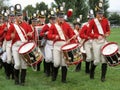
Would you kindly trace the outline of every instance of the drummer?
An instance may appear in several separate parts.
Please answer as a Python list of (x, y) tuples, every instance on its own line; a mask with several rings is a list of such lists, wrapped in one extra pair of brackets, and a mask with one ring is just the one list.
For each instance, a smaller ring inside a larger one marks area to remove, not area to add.
[(64, 17), (65, 13), (64, 11), (64, 7), (62, 6), (61, 5), (58, 9), (56, 23), (52, 25), (51, 26), (48, 33), (48, 39), (49, 39), (53, 41), (53, 57), (54, 65), (53, 70), (52, 81), (55, 81), (58, 75), (58, 70), (61, 65), (62, 77), (61, 81), (64, 83), (66, 83), (67, 70), (67, 66), (66, 62), (63, 57), (63, 52), (62, 54), (61, 48), (66, 42), (66, 41), (74, 36), (74, 33), (72, 29), (68, 23), (66, 21), (65, 23)]
[[(15, 16), (16, 14), (15, 19), (15, 23), (13, 25), (12, 24), (8, 30), (6, 38), (6, 40), (12, 40), (12, 49), (14, 61), (15, 66), (14, 64), (15, 83), (15, 85), (24, 85), (25, 83), (26, 74), (27, 64), (22, 58), (22, 57), (19, 56), (18, 50), (21, 45), (29, 40), (30, 37), (31, 39), (32, 35), (31, 33), (32, 31), (29, 25), (25, 22), (23, 20), (21, 5), (20, 4), (16, 4), (15, 7)], [(19, 77), (20, 74), (20, 79)], [(20, 72), (21, 70), (21, 74)]]
[(89, 24), (90, 20), (94, 18), (93, 10), (90, 10), (88, 16), (87, 15), (88, 20), (89, 21), (83, 24), (80, 32), (80, 36), (81, 38), (86, 40), (86, 41), (83, 46), (86, 52), (86, 57), (87, 55), (85, 62), (85, 73), (88, 74), (90, 73), (90, 68), (93, 62), (93, 51), (92, 47), (93, 49), (92, 43), (92, 39), (89, 39), (89, 37), (86, 32), (87, 32), (88, 28), (89, 28)]
[[(39, 36), (41, 35), (39, 35), (41, 31), (45, 24), (46, 18), (46, 13), (43, 9), (40, 13), (39, 11), (38, 19), (38, 23), (36, 27), (40, 27), (40, 30), (36, 32), (38, 32), (38, 37), (41, 42), (39, 43), (38, 43), (40, 47), (40, 49), (44, 57), (45, 57), (45, 53), (44, 48), (46, 39), (45, 39), (41, 37)], [(43, 63), (44, 74), (45, 72), (46, 74), (46, 63), (44, 58)], [(41, 63), (40, 61), (37, 65), (37, 71), (40, 71)]]
[[(82, 40), (79, 36), (80, 28), (81, 28), (81, 23), (80, 23), (82, 19), (82, 15), (80, 15), (80, 17), (75, 19), (73, 23), (74, 25), (74, 33), (77, 35), (79, 35), (75, 38), (77, 39), (77, 43), (80, 43), (80, 45)], [(81, 70), (81, 63), (83, 62), (81, 62), (77, 64), (75, 70), (77, 72)], [(71, 55), (70, 54), (70, 56), (71, 56)], [(84, 55), (83, 54), (83, 56), (84, 56)]]
[(96, 5), (95, 9), (96, 13), (96, 17), (90, 21), (89, 25), (89, 29), (87, 33), (88, 33), (90, 37), (88, 37), (93, 39), (93, 48), (94, 60), (93, 64), (91, 68), (90, 75), (90, 79), (94, 79), (95, 69), (97, 65), (101, 62), (102, 64), (101, 69), (102, 67), (101, 77), (101, 81), (104, 82), (105, 80), (106, 73), (107, 69), (107, 65), (106, 61), (102, 55), (101, 54), (101, 47), (107, 42), (106, 40), (106, 36), (107, 38), (110, 34), (110, 26), (108, 21), (107, 18), (106, 18), (102, 15), (104, 15), (103, 4), (103, 2), (99, 1)]
[(45, 50), (45, 56), (46, 68), (46, 72), (45, 72), (47, 77), (49, 77), (51, 73), (52, 71), (53, 73), (53, 54), (52, 56), (53, 52), (53, 41), (48, 39), (47, 36), (49, 29), (53, 23), (54, 24), (56, 21), (56, 15), (54, 11), (52, 10), (51, 10), (48, 16), (49, 22), (48, 24), (44, 25), (44, 27), (42, 29), (40, 33), (40, 37), (42, 37), (46, 39)]

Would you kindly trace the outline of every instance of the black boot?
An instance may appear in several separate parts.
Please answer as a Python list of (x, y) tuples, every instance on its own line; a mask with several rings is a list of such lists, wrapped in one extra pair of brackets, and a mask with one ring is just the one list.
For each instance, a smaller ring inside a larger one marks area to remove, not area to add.
[(107, 69), (107, 65), (108, 64), (104, 63), (102, 65), (102, 70), (101, 77), (101, 81), (104, 82), (105, 80), (106, 73)]
[(3, 64), (5, 75), (7, 78), (7, 63), (5, 62), (3, 62)]
[(40, 71), (40, 66), (42, 62), (39, 62), (37, 65), (37, 71)]
[(76, 67), (75, 71), (77, 72), (81, 70), (81, 62), (77, 64)]
[(87, 62), (86, 60), (85, 65), (86, 69), (85, 67), (85, 73), (88, 74), (90, 73), (90, 62)]
[(47, 67), (45, 59), (44, 58), (43, 65), (44, 69), (44, 73), (46, 73), (46, 67)]
[(46, 63), (46, 76), (49, 77), (50, 75), (50, 63)]
[(1, 70), (3, 66), (3, 62), (1, 58), (0, 59), (0, 68)]
[(94, 75), (95, 71), (94, 73), (96, 67), (97, 66), (93, 64), (90, 71), (90, 79), (94, 79)]
[(67, 70), (67, 67), (66, 66), (62, 66), (62, 80), (60, 80), (64, 83), (66, 83)]
[(21, 72), (21, 81), (20, 85), (24, 86), (25, 82), (26, 73), (26, 69), (22, 69)]
[(14, 64), (11, 64), (11, 67), (10, 72), (12, 76), (12, 79), (14, 79)]
[(52, 75), (53, 71), (53, 63), (51, 61), (50, 66), (50, 75)]
[(52, 80), (53, 81), (55, 81), (57, 77), (58, 73), (58, 71), (59, 67), (53, 67)]
[(15, 85), (18, 85), (19, 83), (19, 76), (20, 70), (18, 70), (14, 69), (14, 75), (15, 81)]
[(8, 64), (7, 62), (6, 67), (7, 72), (5, 73), (7, 73), (6, 78), (6, 79), (10, 79), (11, 69), (11, 64)]

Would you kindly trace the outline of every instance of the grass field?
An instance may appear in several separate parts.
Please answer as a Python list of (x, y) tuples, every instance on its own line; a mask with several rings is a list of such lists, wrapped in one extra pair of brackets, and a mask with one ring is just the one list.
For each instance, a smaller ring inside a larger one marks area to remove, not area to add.
[[(72, 66), (68, 68), (67, 83), (65, 84), (61, 83), (61, 72), (59, 69), (59, 73), (56, 81), (54, 82), (51, 81), (51, 77), (45, 77), (45, 74), (43, 72), (43, 65), (41, 65), (41, 70), (40, 72), (36, 72), (34, 71), (30, 68), (28, 68), (27, 73), (26, 82), (25, 86), (19, 86), (14, 85), (14, 81), (12, 80), (6, 80), (4, 75), (4, 71), (2, 68), (0, 71), (0, 90), (120, 90), (120, 66), (112, 67), (108, 67), (106, 78), (106, 80), (105, 82), (101, 82), (100, 78), (101, 76), (101, 65), (98, 65), (96, 69), (95, 78), (94, 80), (90, 80), (88, 75), (85, 74), (85, 64), (86, 63), (82, 62), (82, 68), (80, 72), (75, 72), (74, 70), (75, 66)], [(111, 34), (109, 38), (108, 37), (108, 41), (112, 41), (116, 42), (120, 44), (120, 28), (114, 28), (111, 30)]]

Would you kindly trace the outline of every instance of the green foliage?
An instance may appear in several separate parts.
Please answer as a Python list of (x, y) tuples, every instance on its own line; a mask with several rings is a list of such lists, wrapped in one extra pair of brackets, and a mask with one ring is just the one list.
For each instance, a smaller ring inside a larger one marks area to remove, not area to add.
[(48, 5), (47, 5), (43, 2), (39, 3), (36, 3), (36, 7), (34, 7), (31, 5), (26, 6), (23, 11), (28, 11), (28, 16), (31, 17), (33, 13), (36, 13), (38, 9), (39, 11), (39, 12), (43, 10), (47, 10), (46, 11), (48, 10)]
[(25, 7), (23, 11), (28, 11), (28, 15), (30, 18), (35, 11), (35, 8), (31, 5), (29, 5)]
[[(27, 74), (25, 86), (14, 85), (14, 80), (6, 80), (4, 72), (4, 68), (0, 69), (0, 90), (119, 90), (120, 88), (119, 82), (120, 76), (119, 78), (120, 72), (119, 74), (120, 66), (120, 65), (113, 67), (108, 66), (106, 77), (106, 81), (105, 82), (101, 82), (100, 80), (101, 76), (101, 64), (98, 65), (95, 71), (95, 79), (91, 81), (88, 74), (85, 74), (85, 63), (83, 60), (82, 65), (82, 67), (80, 72), (75, 72), (75, 66), (72, 66), (68, 67), (67, 79), (67, 83), (65, 84), (61, 82), (61, 72), (60, 68), (59, 71), (58, 75), (57, 80), (53, 82), (51, 81), (51, 77), (46, 77), (44, 73), (43, 72), (43, 64), (41, 64), (41, 70), (40, 72), (36, 72), (34, 71), (29, 67), (27, 71)], [(120, 28), (111, 28), (111, 35), (107, 38), (109, 42), (117, 42), (120, 46), (120, 37), (119, 32), (120, 34)]]
[(120, 25), (120, 15), (116, 13), (112, 13), (114, 14), (111, 14), (110, 18), (109, 16), (110, 23), (116, 25)]
[(84, 17), (83, 16), (83, 21), (86, 21), (86, 18), (88, 13), (88, 9), (86, 1), (88, 0), (53, 0), (55, 1), (57, 5), (62, 5), (62, 2), (65, 2), (65, 12), (69, 11), (67, 10), (69, 9), (73, 9), (73, 13), (72, 17), (68, 18), (68, 21), (74, 22), (72, 21), (77, 18), (77, 16), (78, 18), (81, 13)]

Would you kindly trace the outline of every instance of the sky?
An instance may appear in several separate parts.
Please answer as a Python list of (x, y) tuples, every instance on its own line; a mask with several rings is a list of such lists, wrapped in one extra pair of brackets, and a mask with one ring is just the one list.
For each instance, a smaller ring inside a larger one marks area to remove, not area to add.
[[(53, 2), (55, 1), (53, 0), (10, 0), (9, 3), (10, 5), (14, 5), (18, 3), (22, 5), (23, 8), (28, 5), (32, 5), (34, 8), (37, 2), (42, 2), (42, 1), (46, 3), (47, 5), (48, 3), (49, 8), (52, 1)], [(120, 0), (109, 0), (109, 6), (110, 6), (108, 10), (111, 11), (120, 11)], [(118, 9), (118, 7), (119, 7), (119, 8)]]

